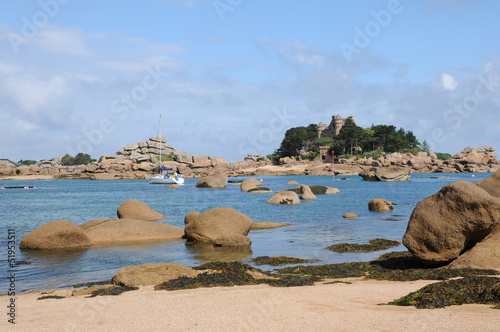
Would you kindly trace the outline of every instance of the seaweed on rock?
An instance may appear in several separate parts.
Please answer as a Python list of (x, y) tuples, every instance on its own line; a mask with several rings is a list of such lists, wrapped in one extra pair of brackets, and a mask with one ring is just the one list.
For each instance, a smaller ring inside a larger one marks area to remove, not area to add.
[(273, 257), (265, 256), (261, 256), (252, 259), (252, 262), (257, 265), (267, 265), (276, 266), (294, 264), (315, 262), (318, 260), (310, 259), (306, 259), (294, 257), (286, 256), (271, 256)]
[(138, 287), (129, 287), (113, 286), (115, 287), (111, 287), (104, 289), (99, 289), (93, 292), (92, 293), (89, 297), (103, 296), (108, 295), (119, 295), (127, 291), (137, 290), (140, 288)]
[(366, 276), (371, 279), (393, 281), (435, 280), (444, 280), (457, 277), (475, 276), (482, 275), (496, 275), (499, 271), (491, 270), (469, 269), (458, 269), (430, 268), (426, 266), (420, 261), (415, 258), (408, 252), (392, 252), (381, 256), (376, 260), (369, 262), (358, 262), (308, 266), (299, 266), (289, 267), (277, 270), (279, 273), (296, 274), (305, 274), (335, 278), (360, 277)]
[(428, 285), (399, 299), (389, 303), (391, 305), (408, 306), (412, 305), (420, 309), (427, 309), (442, 308), (453, 305), (472, 304), (471, 303), (497, 305), (494, 308), (500, 307), (500, 278), (481, 276), (473, 276), (459, 279), (445, 281)]
[(344, 243), (332, 245), (326, 248), (328, 250), (340, 253), (365, 253), (384, 250), (388, 249), (392, 247), (398, 246), (402, 243), (398, 242), (400, 241), (384, 239), (377, 238), (377, 239), (368, 240), (370, 244), (356, 244)]
[(47, 296), (43, 296), (36, 299), (38, 300), (53, 299), (61, 299), (65, 298), (64, 296), (52, 295), (45, 295)]
[(265, 278), (256, 279), (249, 273), (254, 272), (266, 275), (270, 275), (270, 273), (254, 268), (247, 264), (243, 264), (238, 262), (210, 262), (194, 268), (200, 270), (210, 270), (213, 272), (205, 272), (191, 278), (183, 276), (155, 286), (155, 290), (170, 290), (191, 289), (203, 287), (215, 287), (266, 284), (277, 287), (286, 287), (312, 285), (317, 278), (313, 278), (309, 276), (292, 276), (288, 275), (284, 276), (272, 275), (276, 278), (263, 279)]
[[(321, 186), (317, 185), (318, 186), (311, 186), (309, 187), (311, 190), (313, 194), (317, 195), (321, 194), (325, 194), (328, 189), (329, 188), (325, 186)], [(298, 194), (301, 194), (301, 190), (300, 187), (299, 187), (292, 189), (288, 189), (288, 191), (292, 191)]]

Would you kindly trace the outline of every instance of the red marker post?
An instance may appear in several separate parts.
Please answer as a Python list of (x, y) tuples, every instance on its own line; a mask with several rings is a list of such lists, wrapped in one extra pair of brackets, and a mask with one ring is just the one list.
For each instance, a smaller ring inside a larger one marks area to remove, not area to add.
[(332, 177), (333, 181), (335, 180), (334, 177), (334, 150), (332, 150)]

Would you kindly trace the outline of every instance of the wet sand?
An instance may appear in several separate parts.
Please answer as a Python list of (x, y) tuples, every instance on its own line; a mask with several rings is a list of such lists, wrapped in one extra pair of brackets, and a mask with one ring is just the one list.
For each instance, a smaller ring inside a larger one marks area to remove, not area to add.
[[(0, 331), (76, 331), (91, 330), (124, 331), (150, 330), (183, 331), (302, 331), (306, 330), (329, 331), (500, 331), (500, 312), (487, 305), (470, 305), (454, 306), (443, 309), (421, 309), (384, 305), (379, 305), (399, 298), (428, 284), (433, 281), (395, 282), (355, 279), (341, 279), (352, 283), (325, 284), (321, 281), (314, 286), (279, 288), (265, 285), (212, 288), (172, 291), (154, 291), (152, 286), (142, 287), (138, 290), (124, 293), (118, 296), (99, 296), (91, 299), (81, 296), (62, 299), (37, 300), (40, 294), (24, 294), (17, 297), (16, 327), (9, 324), (5, 316), (0, 323)], [(69, 294), (70, 290), (58, 290), (55, 294)], [(2, 303), (7, 303), (7, 297), (2, 295)]]

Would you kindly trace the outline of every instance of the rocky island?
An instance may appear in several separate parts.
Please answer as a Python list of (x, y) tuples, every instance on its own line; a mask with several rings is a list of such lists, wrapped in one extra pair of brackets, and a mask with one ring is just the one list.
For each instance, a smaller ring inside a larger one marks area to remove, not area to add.
[[(97, 162), (86, 165), (61, 166), (61, 158), (45, 159), (33, 165), (27, 165), (17, 166), (10, 162), (4, 160), (0, 161), (0, 179), (81, 179), (102, 180), (125, 179), (148, 179), (154, 167), (155, 152), (160, 148), (166, 153), (162, 158), (162, 167), (171, 168), (179, 174), (186, 178), (200, 178), (215, 173), (225, 173), (228, 177), (267, 175), (332, 175), (332, 164), (321, 160), (319, 155), (313, 159), (308, 159), (288, 157), (273, 160), (257, 155), (248, 155), (241, 161), (229, 163), (222, 158), (197, 154), (192, 155), (175, 149), (167, 143), (165, 137), (153, 136), (147, 140), (125, 146), (114, 154), (104, 156)], [(415, 155), (408, 153), (397, 153), (384, 154), (378, 158), (353, 156), (349, 158), (338, 158), (334, 166), (335, 175), (357, 175), (363, 172), (366, 174), (379, 168), (399, 168), (418, 173), (457, 173), (462, 172), (479, 173), (494, 172), (500, 169), (500, 163), (494, 148), (489, 145), (479, 147), (467, 147), (449, 159), (442, 160), (433, 152), (420, 152)], [(155, 166), (159, 166), (157, 157)]]

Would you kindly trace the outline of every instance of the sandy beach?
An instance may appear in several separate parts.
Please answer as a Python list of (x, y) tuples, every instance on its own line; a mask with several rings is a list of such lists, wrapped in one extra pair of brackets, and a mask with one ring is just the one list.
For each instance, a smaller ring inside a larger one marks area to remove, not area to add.
[[(301, 331), (306, 330), (331, 331), (500, 331), (500, 315), (498, 310), (491, 309), (489, 305), (470, 305), (454, 306), (443, 309), (417, 309), (413, 307), (402, 307), (381, 305), (415, 291), (432, 282), (428, 281), (404, 282), (393, 282), (357, 279), (342, 279), (353, 283), (326, 284), (319, 282), (315, 286), (280, 288), (265, 285), (212, 288), (172, 291), (154, 291), (152, 286), (142, 287), (138, 290), (124, 293), (118, 296), (102, 296), (91, 298), (80, 296), (61, 299), (37, 300), (39, 293), (22, 294), (17, 297), (16, 325), (9, 324), (6, 318), (2, 319), (0, 326), (1, 331), (73, 331), (94, 330), (117, 331), (158, 330), (171, 331)], [(68, 295), (71, 290), (57, 290), (55, 294)], [(7, 300), (7, 296), (2, 296), (3, 308)]]

